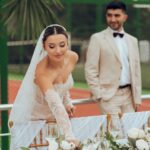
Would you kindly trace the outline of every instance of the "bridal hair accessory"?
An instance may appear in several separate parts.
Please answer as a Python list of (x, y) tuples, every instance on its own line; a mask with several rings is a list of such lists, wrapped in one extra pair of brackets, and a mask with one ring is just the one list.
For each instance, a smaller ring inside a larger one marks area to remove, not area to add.
[(48, 26), (47, 27), (47, 28), (52, 27), (60, 27), (65, 31), (67, 31), (66, 28), (58, 24), (53, 24)]

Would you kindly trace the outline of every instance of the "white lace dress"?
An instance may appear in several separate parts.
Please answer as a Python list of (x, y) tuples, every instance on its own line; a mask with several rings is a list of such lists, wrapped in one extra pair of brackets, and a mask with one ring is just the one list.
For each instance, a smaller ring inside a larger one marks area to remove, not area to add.
[[(34, 106), (31, 119), (36, 121), (37, 120), (45, 120), (49, 122), (51, 122), (56, 121), (59, 128), (61, 128), (62, 132), (68, 136), (70, 138), (74, 139), (74, 136), (72, 132), (72, 129), (70, 121), (68, 118), (68, 114), (63, 112), (65, 111), (64, 110), (67, 105), (72, 105), (70, 98), (69, 91), (69, 90), (73, 85), (73, 80), (71, 74), (66, 82), (66, 83), (59, 84), (55, 84), (54, 87), (54, 91), (56, 91), (57, 92), (59, 96), (61, 101), (59, 101), (54, 98), (55, 99), (50, 99), (50, 103), (48, 103), (45, 99), (44, 95), (41, 92), (38, 86), (37, 87), (37, 97), (36, 102)], [(47, 136), (48, 132), (48, 128), (47, 124), (45, 124), (43, 130), (42, 128), (43, 139), (45, 142), (45, 137)], [(47, 148), (38, 148), (38, 150), (44, 150)], [(37, 138), (37, 140), (40, 133), (36, 136)], [(40, 141), (40, 138), (39, 139)]]

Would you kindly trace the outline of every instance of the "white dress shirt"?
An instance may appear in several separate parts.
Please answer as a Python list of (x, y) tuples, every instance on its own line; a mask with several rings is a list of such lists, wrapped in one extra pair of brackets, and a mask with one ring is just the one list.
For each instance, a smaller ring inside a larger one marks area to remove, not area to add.
[[(120, 86), (127, 85), (125, 84), (130, 84), (131, 82), (130, 70), (129, 61), (129, 52), (126, 41), (125, 42), (125, 37), (122, 38), (118, 36), (114, 37), (115, 42), (118, 48), (120, 56), (120, 60), (122, 65), (122, 69), (120, 79)], [(123, 33), (124, 35), (124, 30), (123, 30), (118, 33)], [(115, 32), (117, 31), (112, 31)]]

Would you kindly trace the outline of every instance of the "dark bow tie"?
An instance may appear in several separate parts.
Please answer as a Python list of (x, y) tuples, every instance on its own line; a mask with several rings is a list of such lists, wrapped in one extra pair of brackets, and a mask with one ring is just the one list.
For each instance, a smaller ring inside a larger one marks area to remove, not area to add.
[(120, 36), (118, 37), (123, 38), (124, 34), (122, 33), (114, 32), (113, 35), (115, 37)]

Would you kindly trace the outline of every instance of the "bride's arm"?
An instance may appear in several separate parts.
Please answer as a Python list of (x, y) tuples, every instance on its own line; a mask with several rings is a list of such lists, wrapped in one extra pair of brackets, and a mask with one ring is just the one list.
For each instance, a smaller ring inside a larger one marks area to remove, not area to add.
[(65, 139), (69, 141), (75, 140), (75, 138), (73, 134), (71, 125), (70, 120), (64, 105), (58, 93), (54, 90), (52, 82), (50, 79), (43, 76), (42, 75), (39, 79), (38, 77), (38, 84), (40, 88), (44, 95), (45, 100), (47, 101), (48, 105), (52, 112), (55, 118), (59, 128), (61, 129), (65, 136)]
[(72, 129), (68, 114), (67, 113), (65, 108), (62, 102), (58, 93), (53, 89), (49, 89), (45, 92), (44, 96), (45, 94), (45, 100), (47, 101), (50, 108), (52, 112), (55, 117), (57, 123), (59, 127), (63, 132), (65, 136), (65, 139), (68, 140), (74, 140), (75, 138), (72, 132)]
[(66, 91), (66, 92), (63, 98), (63, 102), (67, 111), (69, 115), (69, 117), (73, 117), (75, 110), (75, 109), (74, 105), (73, 105), (71, 100), (69, 91)]
[(72, 104), (69, 91), (66, 91), (66, 92), (63, 98), (63, 102), (66, 108), (68, 106), (73, 106), (73, 104)]

